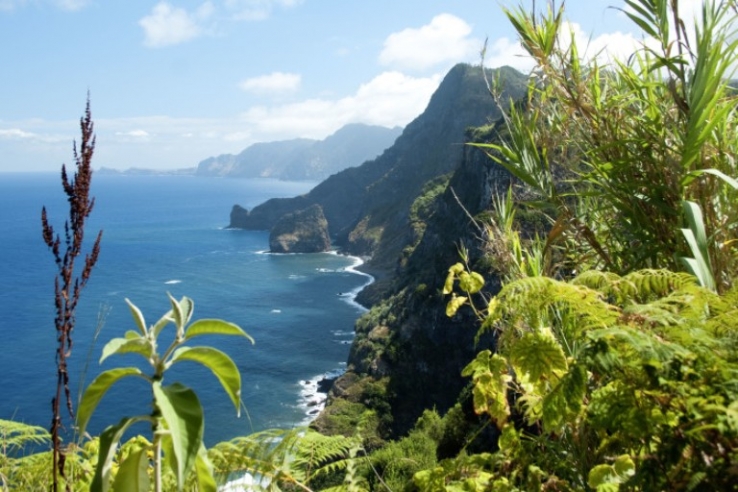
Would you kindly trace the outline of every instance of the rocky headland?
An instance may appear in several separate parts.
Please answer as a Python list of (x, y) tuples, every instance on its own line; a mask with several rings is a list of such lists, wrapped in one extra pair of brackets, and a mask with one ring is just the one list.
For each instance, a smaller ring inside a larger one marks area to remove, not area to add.
[[(235, 206), (231, 214), (231, 227), (271, 230), (282, 217), (318, 204), (324, 213), (331, 242), (347, 254), (369, 258), (360, 270), (371, 273), (377, 280), (363, 290), (357, 300), (372, 309), (357, 321), (346, 373), (333, 383), (326, 408), (312, 425), (324, 432), (351, 432), (366, 408), (375, 411), (377, 433), (388, 438), (408, 431), (425, 409), (434, 408), (443, 413), (456, 403), (467, 381), (461, 377), (461, 370), (474, 356), (475, 321), (462, 313), (450, 318), (445, 315), (445, 303), (439, 295), (448, 267), (459, 260), (459, 247), (468, 249), (472, 263), (482, 256), (483, 237), (470, 218), (488, 209), (492, 197), (506, 192), (511, 182), (509, 174), (468, 142), (496, 139), (496, 124), (502, 115), (485, 82), (496, 78), (503, 88), (498, 101), (515, 101), (525, 94), (526, 76), (506, 66), (483, 75), (481, 67), (459, 64), (446, 75), (424, 112), (408, 125), (394, 144), (377, 158), (329, 177), (307, 194), (293, 199), (272, 199), (248, 211)], [(485, 265), (474, 265), (481, 272)]]
[(315, 204), (305, 209), (286, 214), (279, 219), (271, 229), (269, 239), (270, 251), (274, 253), (312, 253), (330, 251), (331, 243), (328, 233), (328, 224), (321, 207)]

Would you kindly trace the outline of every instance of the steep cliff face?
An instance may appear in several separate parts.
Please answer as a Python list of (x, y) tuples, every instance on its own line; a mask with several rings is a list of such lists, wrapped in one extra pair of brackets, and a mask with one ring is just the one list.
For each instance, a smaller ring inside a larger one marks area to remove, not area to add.
[(320, 205), (312, 205), (306, 209), (292, 213), (286, 214), (279, 219), (270, 232), (269, 241), (271, 253), (311, 253), (328, 251), (331, 246), (326, 220)]
[[(251, 229), (268, 229), (283, 215), (317, 203), (321, 206), (328, 222), (329, 232), (335, 243), (348, 253), (372, 257), (365, 267), (380, 278), (364, 295), (364, 301), (372, 302), (389, 293), (390, 283), (388, 279), (393, 275), (404, 248), (416, 240), (409, 222), (411, 205), (428, 181), (451, 172), (457, 168), (464, 153), (464, 132), (469, 127), (482, 125), (499, 117), (499, 110), (488, 92), (480, 67), (461, 64), (454, 67), (445, 77), (423, 114), (410, 123), (393, 145), (377, 158), (358, 167), (347, 169), (328, 178), (306, 195), (294, 199), (272, 200), (256, 207), (247, 214), (240, 213), (238, 221), (230, 223), (232, 227)], [(502, 100), (521, 97), (523, 93), (525, 77), (511, 68), (503, 67), (488, 76), (501, 78), (504, 89)]]
[[(411, 428), (424, 409), (435, 408), (442, 413), (455, 404), (466, 383), (460, 372), (474, 357), (477, 325), (468, 309), (449, 319), (445, 314), (445, 299), (440, 294), (448, 268), (459, 260), (459, 246), (467, 248), (474, 268), (484, 274), (484, 236), (470, 218), (487, 210), (493, 196), (506, 193), (511, 181), (506, 171), (493, 163), (481, 150), (464, 144), (473, 138), (495, 138), (494, 123), (500, 119), (500, 111), (489, 94), (480, 68), (460, 64), (448, 73), (423, 114), (407, 126), (395, 144), (376, 159), (332, 176), (301, 197), (268, 201), (249, 212), (240, 211), (237, 227), (268, 229), (283, 215), (317, 203), (323, 208), (333, 242), (349, 253), (371, 256), (364, 267), (379, 279), (360, 294), (359, 301), (373, 308), (357, 322), (347, 373), (339, 379), (329, 398), (330, 404), (314, 425), (326, 431), (358, 424), (358, 408), (372, 401), (385, 435), (399, 435)], [(505, 90), (501, 100), (519, 99), (524, 95), (526, 78), (515, 70), (503, 67), (489, 77), (499, 77)], [(500, 287), (492, 281), (486, 289), (493, 293)], [(485, 131), (471, 129), (486, 125)], [(481, 343), (494, 343), (489, 338)]]
[[(442, 414), (456, 403), (467, 382), (460, 372), (473, 358), (480, 346), (475, 346), (474, 341), (478, 326), (470, 311), (461, 309), (452, 319), (445, 315), (445, 299), (440, 294), (449, 266), (459, 261), (459, 246), (466, 247), (474, 269), (489, 274), (483, 261), (485, 236), (469, 216), (477, 216), (488, 210), (493, 196), (505, 194), (511, 183), (511, 178), (505, 170), (491, 161), (481, 150), (466, 146), (461, 153), (461, 164), (449, 179), (430, 184), (412, 205), (412, 220), (422, 222), (413, 228), (418, 237), (412, 245), (407, 246), (396, 270), (391, 296), (383, 298), (356, 325), (357, 336), (352, 345), (347, 372), (338, 382), (344, 393), (351, 394), (347, 387), (365, 385), (367, 381), (383, 381), (390, 407), (387, 418), (392, 420), (388, 435), (401, 435), (411, 428), (424, 409), (435, 408)], [(332, 394), (333, 407), (315, 425), (325, 430), (332, 429), (332, 413), (343, 406), (335, 403), (342, 397)], [(486, 293), (495, 293), (500, 287), (494, 281), (486, 286)], [(481, 346), (494, 343), (491, 337), (481, 339)]]

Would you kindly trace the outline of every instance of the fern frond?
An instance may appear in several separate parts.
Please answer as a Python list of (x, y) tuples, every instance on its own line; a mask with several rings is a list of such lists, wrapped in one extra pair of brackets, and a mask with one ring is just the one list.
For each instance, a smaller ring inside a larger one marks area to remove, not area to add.
[(624, 300), (628, 298), (634, 299), (640, 302), (646, 302), (653, 299), (667, 296), (673, 292), (691, 286), (696, 286), (697, 282), (694, 276), (684, 272), (678, 272), (662, 269), (644, 269), (629, 273), (614, 285), (615, 292), (619, 293), (619, 300)]
[(12, 455), (21, 451), (29, 447), (45, 444), (50, 442), (50, 436), (47, 430), (41, 427), (13, 421), (0, 419), (0, 450), (6, 455)]
[(577, 333), (614, 324), (620, 316), (620, 309), (605, 302), (601, 293), (585, 286), (556, 280), (548, 277), (529, 277), (507, 284), (499, 293), (496, 300), (494, 317), (511, 321), (521, 320), (528, 324), (528, 329), (536, 329), (543, 325), (550, 325), (550, 319), (553, 313), (564, 310), (577, 321), (569, 324)]

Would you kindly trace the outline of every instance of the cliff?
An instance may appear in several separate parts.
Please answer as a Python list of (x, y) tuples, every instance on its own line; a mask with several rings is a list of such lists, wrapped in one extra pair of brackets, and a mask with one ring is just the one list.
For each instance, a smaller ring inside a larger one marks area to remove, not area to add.
[[(378, 277), (376, 282), (360, 293), (359, 301), (373, 308), (357, 321), (346, 374), (337, 380), (329, 396), (329, 404), (313, 425), (324, 432), (352, 432), (366, 407), (376, 413), (376, 433), (385, 437), (401, 435), (410, 429), (424, 409), (435, 408), (442, 413), (456, 404), (467, 382), (460, 374), (475, 354), (476, 322), (465, 309), (451, 319), (445, 315), (445, 300), (440, 293), (449, 266), (459, 261), (459, 246), (466, 247), (475, 270), (488, 274), (484, 259), (484, 236), (469, 218), (486, 212), (493, 196), (507, 192), (511, 177), (479, 150), (464, 144), (471, 140), (485, 141), (496, 138), (496, 124), (502, 114), (489, 94), (480, 67), (459, 64), (449, 72), (430, 101), (426, 111), (407, 126), (395, 144), (376, 159), (330, 177), (307, 194), (297, 198), (271, 200), (249, 211), (234, 209), (231, 226), (268, 230), (283, 215), (317, 204), (323, 208), (333, 242), (347, 252), (371, 257), (362, 268)], [(498, 77), (504, 86), (502, 101), (516, 100), (524, 96), (526, 76), (504, 66), (488, 77)], [(487, 286), (491, 294), (499, 287), (493, 283)]]
[(324, 252), (329, 250), (331, 246), (326, 220), (320, 205), (312, 205), (306, 209), (292, 213), (286, 214), (279, 219), (270, 232), (269, 243), (271, 252), (278, 253), (305, 253)]
[[(414, 245), (407, 246), (394, 276), (392, 292), (381, 299), (356, 323), (356, 337), (352, 345), (346, 373), (336, 381), (335, 390), (329, 394), (329, 405), (313, 426), (327, 433), (338, 432), (336, 423), (357, 418), (356, 409), (344, 401), (367, 402), (367, 388), (376, 393), (379, 384), (384, 399), (371, 410), (379, 413), (380, 431), (386, 438), (401, 435), (410, 430), (425, 409), (434, 408), (442, 414), (456, 404), (468, 382), (461, 374), (462, 370), (473, 358), (476, 352), (474, 340), (478, 325), (469, 310), (462, 310), (451, 319), (445, 315), (446, 299), (440, 294), (449, 266), (459, 261), (459, 246), (466, 247), (474, 270), (487, 274), (491, 273), (484, 261), (484, 236), (470, 218), (484, 214), (494, 196), (506, 193), (511, 183), (510, 175), (477, 148), (467, 147), (461, 152), (459, 168), (449, 177), (429, 184), (413, 204), (413, 229), (420, 236)], [(486, 293), (491, 294), (499, 290), (499, 284), (491, 283), (486, 286)], [(494, 343), (490, 336), (480, 341), (482, 345)]]
[[(347, 253), (370, 257), (364, 268), (377, 276), (377, 281), (361, 295), (361, 301), (369, 305), (387, 295), (392, 290), (392, 279), (405, 248), (417, 242), (418, 238), (410, 223), (411, 206), (427, 182), (454, 171), (463, 158), (465, 131), (468, 127), (481, 126), (500, 117), (499, 109), (488, 92), (480, 67), (460, 63), (448, 73), (431, 99), (425, 111), (408, 125), (393, 145), (375, 159), (337, 173), (319, 184), (308, 194), (296, 198), (270, 200), (246, 213), (244, 209), (232, 213), (230, 227), (250, 229), (270, 229), (281, 216), (317, 204), (323, 208), (332, 241)], [(502, 67), (487, 76), (500, 78), (504, 89), (502, 100), (522, 97), (526, 77), (509, 67)]]

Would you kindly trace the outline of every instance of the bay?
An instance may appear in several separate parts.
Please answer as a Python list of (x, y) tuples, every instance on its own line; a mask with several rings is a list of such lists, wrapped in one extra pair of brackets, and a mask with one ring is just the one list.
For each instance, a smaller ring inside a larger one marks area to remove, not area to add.
[[(196, 389), (206, 412), (206, 445), (272, 427), (290, 427), (304, 423), (321, 398), (314, 394), (316, 381), (325, 375), (340, 372), (347, 358), (355, 321), (363, 310), (351, 298), (369, 279), (353, 270), (356, 259), (336, 254), (268, 255), (268, 231), (226, 230), (229, 211), (235, 202), (250, 208), (272, 197), (288, 197), (307, 192), (315, 183), (205, 178), (182, 176), (93, 176), (92, 192), (96, 203), (85, 231), (88, 248), (99, 229), (103, 231), (100, 257), (78, 307), (70, 369), (74, 396), (102, 370), (123, 365), (140, 365), (136, 356), (115, 356), (97, 364), (104, 342), (135, 328), (124, 300), (128, 298), (141, 309), (150, 325), (169, 309), (168, 295), (191, 297), (195, 303), (194, 319), (217, 317), (239, 324), (257, 343), (231, 337), (212, 337), (194, 341), (221, 349), (233, 358), (242, 373), (245, 411), (241, 419), (213, 374), (196, 364), (177, 364), (166, 377), (165, 383), (180, 381)], [(48, 427), (56, 377), (53, 291), (55, 264), (41, 237), (40, 207), (46, 206), (51, 224), (61, 233), (68, 213), (58, 174), (0, 174), (0, 250), (4, 288), (0, 290), (0, 417)], [(94, 434), (124, 416), (149, 413), (151, 397), (143, 380), (121, 381), (105, 396), (89, 427)]]

